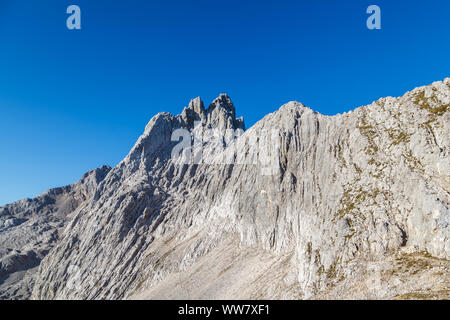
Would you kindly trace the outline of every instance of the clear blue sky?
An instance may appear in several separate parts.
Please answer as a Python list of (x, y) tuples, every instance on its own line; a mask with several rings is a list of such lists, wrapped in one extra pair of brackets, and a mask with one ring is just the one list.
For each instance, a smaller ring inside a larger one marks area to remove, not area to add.
[[(397, 96), (413, 88), (450, 76), (450, 1), (381, 0), (241, 1), (168, 1), (40, 0), (0, 0), (0, 113), (1, 117), (0, 160), (0, 205), (27, 197), (33, 197), (49, 188), (69, 184), (79, 179), (84, 172), (104, 164), (115, 165), (126, 155), (152, 116), (161, 111), (168, 111), (178, 115), (191, 98), (200, 95), (207, 104), (221, 92), (229, 93), (236, 106), (238, 115), (244, 116), (248, 127), (287, 101), (297, 100), (324, 114), (335, 114), (368, 104), (382, 96)], [(82, 31), (69, 31), (66, 27), (66, 8), (71, 4), (80, 5), (82, 13)], [(372, 4), (380, 5), (382, 15), (382, 30), (366, 29), (366, 8)]]

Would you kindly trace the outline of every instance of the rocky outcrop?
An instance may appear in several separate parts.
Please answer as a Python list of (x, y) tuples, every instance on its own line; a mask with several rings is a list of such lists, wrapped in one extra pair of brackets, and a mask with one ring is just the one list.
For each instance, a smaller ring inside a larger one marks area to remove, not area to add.
[(204, 126), (213, 128), (236, 129), (240, 129), (245, 130), (245, 126), (243, 116), (237, 119), (235, 108), (230, 98), (226, 94), (222, 94), (212, 102), (209, 107), (205, 110), (203, 102), (198, 96), (189, 103), (189, 106), (184, 109), (181, 115), (184, 127), (193, 129), (195, 121), (202, 122)]
[(65, 187), (52, 189), (33, 199), (25, 199), (0, 208), (0, 299), (29, 299), (33, 288), (36, 271), (43, 257), (52, 249), (59, 239), (63, 228), (77, 210), (91, 200), (99, 183), (106, 175), (110, 168), (104, 165), (104, 167), (88, 172), (78, 182)]
[(178, 117), (162, 112), (151, 119), (144, 132), (125, 159), (108, 173), (96, 188), (91, 200), (74, 212), (56, 245), (40, 263), (32, 294), (33, 299), (220, 298), (282, 298), (303, 299), (326, 298), (448, 298), (450, 246), (449, 205), (450, 200), (449, 131), (450, 79), (411, 91), (399, 98), (384, 98), (348, 113), (331, 116), (320, 115), (298, 102), (290, 102), (246, 130), (242, 119), (237, 119), (235, 109), (229, 97), (221, 94), (206, 110), (200, 98), (193, 99)]

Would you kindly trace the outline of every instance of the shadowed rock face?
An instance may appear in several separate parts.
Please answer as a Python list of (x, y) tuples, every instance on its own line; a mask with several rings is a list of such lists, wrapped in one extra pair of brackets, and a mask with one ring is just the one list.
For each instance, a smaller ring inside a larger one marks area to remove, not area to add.
[[(244, 129), (243, 119), (236, 119), (236, 111), (228, 96), (222, 94), (206, 110), (200, 98), (193, 99), (178, 117), (163, 112), (152, 118), (130, 153), (98, 183), (92, 197), (71, 214), (63, 232), (40, 264), (32, 285), (34, 299), (213, 298), (406, 298), (410, 297), (437, 298), (448, 297), (450, 245), (449, 208), (450, 193), (449, 142), (450, 79), (411, 91), (399, 98), (384, 98), (348, 113), (331, 117), (319, 114), (297, 102), (290, 102), (260, 121), (242, 134), (229, 134), (229, 130)], [(180, 141), (171, 135), (182, 127), (198, 134), (202, 129), (217, 128), (227, 139), (202, 142), (202, 161), (185, 162), (187, 152), (177, 159), (171, 153)]]
[(103, 165), (103, 167), (86, 173), (78, 182), (65, 187), (52, 189), (33, 199), (25, 199), (0, 208), (0, 299), (26, 299), (30, 297), (37, 269), (42, 259), (55, 245), (59, 239), (64, 226), (72, 217), (77, 210), (91, 200), (98, 185), (104, 178), (111, 168)]
[(191, 100), (188, 107), (183, 110), (181, 117), (184, 123), (184, 127), (193, 128), (195, 121), (201, 121), (205, 127), (228, 129), (240, 129), (245, 130), (245, 126), (243, 117), (236, 119), (236, 113), (235, 108), (230, 98), (226, 94), (222, 94), (212, 102), (209, 107), (205, 110), (203, 102), (199, 97)]

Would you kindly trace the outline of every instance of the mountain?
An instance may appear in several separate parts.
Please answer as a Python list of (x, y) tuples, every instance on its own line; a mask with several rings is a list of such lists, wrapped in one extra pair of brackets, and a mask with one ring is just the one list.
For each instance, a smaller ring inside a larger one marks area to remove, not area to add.
[(34, 283), (37, 269), (42, 259), (56, 244), (59, 240), (66, 224), (80, 209), (90, 201), (100, 181), (104, 178), (111, 168), (107, 166), (86, 173), (77, 183), (60, 188), (51, 189), (33, 199), (25, 199), (0, 208), (0, 299), (25, 299), (30, 297)]
[[(1, 221), (20, 220), (29, 210), (29, 202), (38, 202), (33, 216), (48, 217), (35, 222), (36, 226), (59, 235), (47, 238), (47, 251), (39, 252), (40, 241), (29, 243), (29, 249), (43, 257), (27, 266), (33, 276), (23, 276), (21, 282), (29, 289), (18, 298), (49, 299), (153, 299), (157, 298), (210, 299), (327, 299), (360, 298), (367, 299), (450, 298), (450, 266), (450, 194), (449, 131), (450, 79), (417, 88), (398, 98), (387, 97), (348, 113), (331, 116), (322, 115), (297, 102), (289, 102), (247, 130), (242, 118), (236, 118), (236, 110), (229, 97), (223, 93), (206, 108), (200, 98), (193, 99), (180, 115), (161, 113), (152, 118), (126, 158), (113, 169), (104, 169), (81, 201), (67, 209), (62, 203), (77, 198), (71, 193), (48, 203), (40, 198), (0, 208)], [(26, 245), (19, 243), (6, 244), (2, 241), (2, 290), (19, 268), (8, 269), (3, 262), (12, 253), (22, 255)], [(8, 223), (7, 229), (0, 234), (5, 239), (8, 232), (20, 238), (21, 224)]]

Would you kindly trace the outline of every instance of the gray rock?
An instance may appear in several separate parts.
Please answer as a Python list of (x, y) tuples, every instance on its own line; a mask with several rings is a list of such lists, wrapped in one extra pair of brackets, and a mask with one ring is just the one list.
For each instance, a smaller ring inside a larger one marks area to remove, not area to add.
[(111, 168), (105, 166), (87, 173), (78, 182), (65, 187), (52, 189), (33, 199), (25, 199), (0, 208), (0, 299), (26, 299), (30, 298), (38, 265), (46, 254), (55, 246), (66, 223), (71, 219), (75, 212), (91, 200), (98, 185)]
[[(384, 98), (348, 113), (331, 116), (321, 115), (297, 102), (289, 102), (245, 131), (243, 119), (236, 119), (236, 111), (228, 96), (222, 94), (206, 109), (198, 97), (178, 116), (161, 113), (152, 118), (130, 153), (97, 185), (91, 199), (74, 211), (55, 245), (40, 263), (34, 280), (32, 298), (36, 299), (225, 298), (288, 299), (367, 298), (444, 298), (449, 296), (450, 234), (449, 219), (450, 171), (449, 165), (450, 79), (413, 90), (398, 98)], [(189, 130), (188, 147), (178, 151), (184, 128)]]

